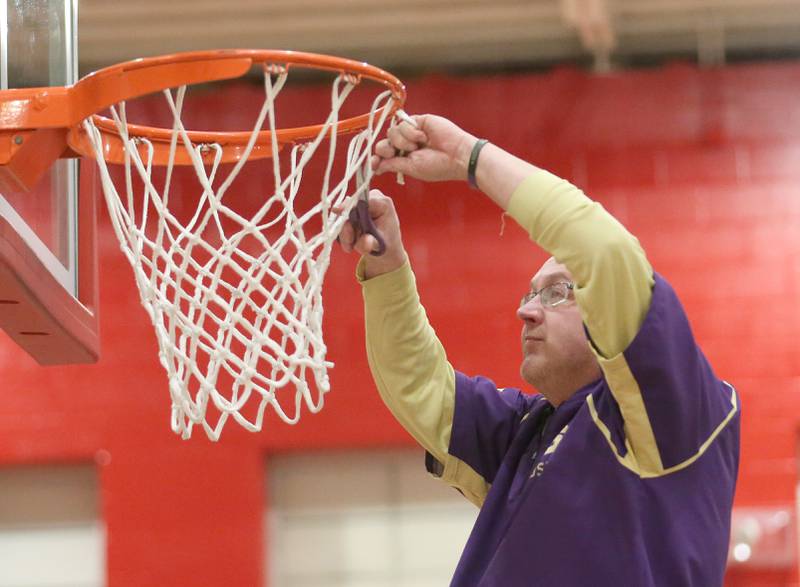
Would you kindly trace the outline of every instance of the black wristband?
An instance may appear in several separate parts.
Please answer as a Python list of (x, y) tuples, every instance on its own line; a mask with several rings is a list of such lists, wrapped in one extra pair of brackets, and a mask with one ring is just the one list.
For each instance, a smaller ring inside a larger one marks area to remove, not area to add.
[(480, 152), (485, 145), (489, 142), (487, 139), (480, 139), (475, 144), (471, 152), (468, 164), (467, 177), (469, 185), (474, 189), (479, 189), (476, 180), (476, 176), (475, 176), (477, 164)]

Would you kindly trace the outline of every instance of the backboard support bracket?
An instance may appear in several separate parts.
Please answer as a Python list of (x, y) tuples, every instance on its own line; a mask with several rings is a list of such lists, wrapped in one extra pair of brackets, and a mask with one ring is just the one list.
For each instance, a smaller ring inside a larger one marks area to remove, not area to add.
[(56, 128), (39, 128), (41, 129), (18, 131), (0, 131), (0, 193), (18, 191), (28, 191), (34, 187), (58, 158), (70, 155), (77, 156), (67, 145), (66, 138), (67, 134), (64, 129)]

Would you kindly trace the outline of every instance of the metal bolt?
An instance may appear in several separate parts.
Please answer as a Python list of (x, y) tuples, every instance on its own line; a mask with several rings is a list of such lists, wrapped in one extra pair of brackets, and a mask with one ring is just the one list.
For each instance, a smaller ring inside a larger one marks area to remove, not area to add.
[(14, 138), (14, 140), (15, 144), (20, 145), (22, 144), (24, 140), (22, 136), (18, 135), (17, 134)]

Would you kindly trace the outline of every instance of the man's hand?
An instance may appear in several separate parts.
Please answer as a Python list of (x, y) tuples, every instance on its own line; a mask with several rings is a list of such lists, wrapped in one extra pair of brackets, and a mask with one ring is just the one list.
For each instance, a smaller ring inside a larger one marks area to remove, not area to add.
[[(387, 138), (377, 142), (371, 164), (376, 173), (392, 172), (401, 173), (425, 181), (459, 180), (466, 181), (470, 156), (478, 139), (444, 118), (427, 114), (410, 117), (416, 122), (416, 127), (408, 122), (403, 122), (387, 131)], [(475, 179), (477, 187), (504, 210), (507, 210), (513, 193), (525, 178), (538, 171), (536, 167), (489, 143), (481, 150), (476, 162)]]
[(416, 128), (408, 122), (402, 122), (387, 132), (387, 137), (376, 144), (375, 153), (371, 160), (372, 167), (377, 174), (388, 172), (398, 172), (424, 181), (467, 180), (467, 168), (471, 151), (477, 139), (445, 118), (433, 115), (419, 115), (411, 117), (416, 123)]
[(378, 258), (369, 254), (378, 244), (373, 236), (366, 234), (360, 234), (356, 239), (356, 233), (350, 221), (345, 223), (339, 235), (339, 241), (344, 251), (349, 252), (356, 251), (363, 256), (365, 264), (365, 275), (367, 279), (395, 270), (404, 264), (406, 260), (406, 255), (401, 238), (399, 221), (392, 200), (379, 191), (374, 189), (370, 191), (369, 204), (369, 211), (376, 228), (383, 238), (386, 245), (386, 252)]

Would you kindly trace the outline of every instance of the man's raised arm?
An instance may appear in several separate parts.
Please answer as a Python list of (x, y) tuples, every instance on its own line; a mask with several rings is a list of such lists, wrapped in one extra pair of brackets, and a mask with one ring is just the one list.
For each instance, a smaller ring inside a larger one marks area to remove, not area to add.
[(653, 284), (652, 270), (637, 240), (599, 204), (591, 200), (572, 184), (526, 162), (490, 143), (486, 144), (476, 153), (477, 138), (442, 117), (424, 115), (414, 117), (417, 127), (405, 122), (391, 129), (387, 138), (378, 143), (373, 163), (378, 173), (399, 172), (427, 181), (468, 179), (471, 158), (475, 185), (525, 228), (532, 240), (569, 268), (576, 281), (575, 294), (595, 348), (602, 357), (611, 358), (623, 351), (634, 338), (649, 308)]

